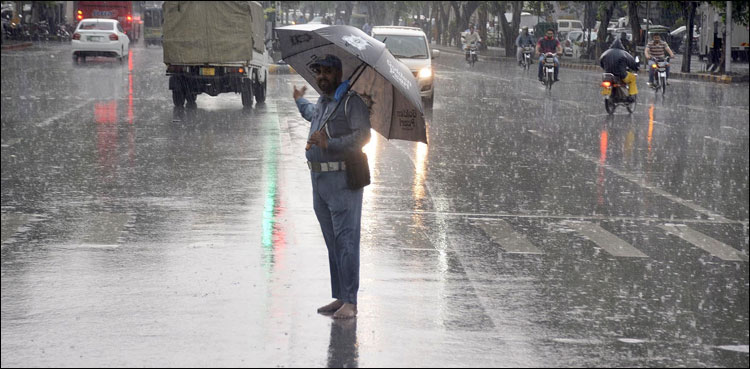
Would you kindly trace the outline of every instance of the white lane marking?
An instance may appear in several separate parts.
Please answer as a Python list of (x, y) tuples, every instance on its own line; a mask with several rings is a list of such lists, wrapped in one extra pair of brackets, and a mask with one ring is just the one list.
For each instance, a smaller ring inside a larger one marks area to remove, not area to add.
[(515, 232), (511, 226), (506, 222), (500, 219), (491, 222), (483, 221), (475, 221), (470, 222), (484, 231), (490, 238), (494, 242), (501, 246), (507, 253), (530, 254), (542, 254), (543, 252), (535, 246), (519, 233)]
[(615, 235), (609, 232), (600, 226), (596, 224), (588, 222), (583, 222), (569, 221), (564, 224), (576, 230), (581, 234), (612, 255), (618, 257), (637, 257), (642, 258), (647, 256), (639, 250)]
[(719, 346), (715, 346), (716, 348), (724, 350), (731, 351), (746, 353), (750, 352), (750, 345), (723, 345)]
[(709, 136), (704, 136), (704, 140), (705, 139), (727, 145), (733, 145), (733, 143), (723, 140)]
[(91, 101), (85, 100), (65, 110), (61, 110), (56, 114), (42, 121), (35, 126), (40, 127), (44, 127), (52, 123), (57, 120), (62, 118), (70, 114), (79, 110)]
[[(718, 214), (713, 212), (698, 205), (691, 201), (686, 200), (662, 190), (647, 182), (643, 178), (617, 169), (609, 165), (604, 165), (604, 168), (613, 173), (636, 184), (637, 185), (650, 191), (656, 194), (664, 197), (674, 202), (687, 207), (699, 213), (706, 215), (711, 218), (725, 222), (734, 222)], [(567, 149), (571, 152), (580, 157), (598, 165), (602, 165), (598, 159), (585, 154), (575, 149)]]
[(664, 225), (659, 225), (660, 228), (671, 234), (673, 234), (723, 260), (730, 261), (743, 261), (748, 262), (748, 256), (742, 254), (737, 250), (725, 244), (702, 233), (683, 225), (666, 224)]

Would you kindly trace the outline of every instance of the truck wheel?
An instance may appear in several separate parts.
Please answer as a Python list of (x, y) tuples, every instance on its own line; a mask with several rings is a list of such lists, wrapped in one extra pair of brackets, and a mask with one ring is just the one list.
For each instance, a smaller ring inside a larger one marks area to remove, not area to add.
[(252, 107), (253, 97), (253, 91), (252, 84), (248, 83), (247, 84), (243, 84), (241, 88), (241, 94), (242, 102), (243, 106), (248, 108)]
[(180, 89), (173, 89), (172, 92), (173, 101), (175, 106), (178, 107), (182, 107), (184, 104), (186, 98), (185, 97), (185, 93)]
[(254, 89), (255, 97), (257, 103), (262, 103), (265, 101), (266, 95), (266, 84), (265, 82), (261, 84), (256, 84), (256, 88)]

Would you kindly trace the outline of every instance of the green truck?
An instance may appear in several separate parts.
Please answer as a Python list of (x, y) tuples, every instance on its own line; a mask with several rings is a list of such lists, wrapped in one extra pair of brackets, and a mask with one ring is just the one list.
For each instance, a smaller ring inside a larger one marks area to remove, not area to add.
[(242, 106), (251, 107), (254, 99), (259, 103), (264, 102), (266, 95), (268, 56), (265, 49), (265, 25), (263, 9), (258, 2), (242, 1), (191, 2), (173, 1), (165, 1), (162, 7), (164, 20), (163, 27), (163, 60), (166, 65), (169, 84), (175, 106), (182, 106), (186, 101), (190, 104), (195, 104), (198, 94), (205, 93), (211, 96), (232, 92), (241, 94)]

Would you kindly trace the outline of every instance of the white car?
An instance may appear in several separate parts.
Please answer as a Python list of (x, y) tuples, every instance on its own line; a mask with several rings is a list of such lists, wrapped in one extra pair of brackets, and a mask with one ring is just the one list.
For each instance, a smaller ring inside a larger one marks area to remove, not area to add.
[(129, 39), (119, 22), (119, 21), (111, 19), (101, 19), (92, 18), (81, 20), (78, 25), (73, 35), (72, 40), (73, 58), (74, 62), (78, 62), (79, 58), (84, 62), (88, 56), (102, 56), (118, 58), (122, 64), (124, 57), (129, 54)]
[(427, 38), (422, 29), (414, 27), (394, 26), (377, 26), (372, 28), (372, 37), (380, 41), (385, 41), (386, 48), (398, 59), (410, 69), (418, 83), (420, 90), (420, 94), (425, 101), (427, 106), (432, 106), (434, 95), (434, 75), (432, 65), (432, 59), (439, 56), (439, 50), (431, 50), (427, 42)]

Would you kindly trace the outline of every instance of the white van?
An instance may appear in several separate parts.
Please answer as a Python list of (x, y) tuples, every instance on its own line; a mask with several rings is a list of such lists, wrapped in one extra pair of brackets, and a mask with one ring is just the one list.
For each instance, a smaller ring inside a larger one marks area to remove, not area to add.
[(426, 102), (426, 106), (432, 106), (434, 95), (434, 75), (432, 67), (432, 59), (439, 56), (439, 50), (431, 50), (427, 42), (427, 38), (422, 29), (414, 27), (396, 26), (377, 26), (372, 28), (372, 37), (380, 41), (384, 41), (387, 48), (392, 54), (410, 69), (418, 83), (421, 96)]
[(581, 21), (575, 20), (562, 19), (557, 21), (558, 30), (556, 31), (559, 33), (567, 33), (574, 30), (583, 31), (583, 26)]

